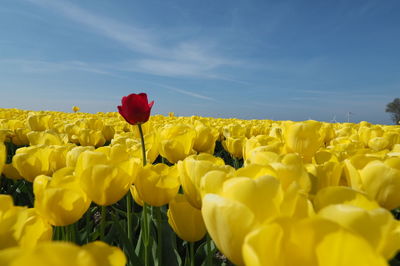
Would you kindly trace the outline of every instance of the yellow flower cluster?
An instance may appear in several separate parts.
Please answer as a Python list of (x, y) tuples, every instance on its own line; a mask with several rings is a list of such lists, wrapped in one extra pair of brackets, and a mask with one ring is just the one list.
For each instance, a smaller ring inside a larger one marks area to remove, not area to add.
[(51, 241), (52, 237), (52, 227), (46, 220), (47, 217), (42, 217), (36, 208), (30, 208), (14, 206), (11, 196), (7, 195), (0, 195), (0, 265), (9, 266), (13, 265), (17, 266), (30, 265), (36, 266), (59, 265), (94, 265), (121, 266), (126, 264), (126, 258), (123, 252), (118, 248), (109, 246), (103, 242), (95, 241), (81, 247), (74, 244), (65, 242)]
[[(232, 262), (238, 265), (384, 265), (400, 251), (400, 224), (389, 211), (400, 208), (400, 126), (375, 125), (365, 122), (357, 123), (327, 123), (315, 121), (285, 121), (224, 119), (199, 117), (153, 116), (143, 126), (148, 166), (142, 167), (141, 144), (137, 127), (129, 125), (116, 113), (87, 114), (83, 113), (31, 112), (13, 109), (0, 109), (0, 169), (6, 178), (23, 179), (33, 183), (35, 199), (35, 212), (12, 206), (8, 198), (2, 198), (6, 203), (0, 203), (0, 249), (9, 248), (5, 245), (23, 246), (28, 243), (36, 250), (24, 252), (19, 249), (0, 251), (0, 264), (12, 255), (32, 260), (40, 251), (49, 248), (49, 244), (33, 244), (52, 237), (47, 224), (58, 226), (75, 223), (83, 216), (92, 201), (103, 206), (114, 204), (130, 191), (136, 202), (141, 205), (162, 206), (168, 204), (168, 222), (179, 237), (190, 242), (199, 241), (208, 232), (218, 249)], [(83, 247), (54, 245), (54, 253), (47, 259), (52, 260), (58, 249), (85, 253), (88, 261), (105, 255), (100, 251), (103, 244), (93, 243)], [(11, 162), (6, 163), (6, 151), (3, 142), (11, 142), (19, 146)], [(23, 214), (35, 225), (27, 227), (18, 217)], [(226, 153), (216, 155), (216, 145), (219, 141)], [(228, 154), (233, 162), (232, 166), (222, 159)], [(155, 163), (161, 156), (163, 163)], [(8, 219), (15, 219), (6, 225)], [(178, 192), (181, 186), (183, 194)]]

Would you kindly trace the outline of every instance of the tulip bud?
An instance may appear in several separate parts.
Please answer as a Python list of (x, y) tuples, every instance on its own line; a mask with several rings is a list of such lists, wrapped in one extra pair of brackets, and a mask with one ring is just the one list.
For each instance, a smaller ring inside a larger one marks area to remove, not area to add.
[(202, 216), (201, 211), (191, 206), (191, 205), (183, 194), (177, 194), (175, 198), (169, 203), (169, 208), (167, 214), (168, 218), (168, 222), (176, 234), (182, 239), (191, 242), (195, 242), (200, 240), (204, 237), (206, 233), (206, 229), (203, 220)]

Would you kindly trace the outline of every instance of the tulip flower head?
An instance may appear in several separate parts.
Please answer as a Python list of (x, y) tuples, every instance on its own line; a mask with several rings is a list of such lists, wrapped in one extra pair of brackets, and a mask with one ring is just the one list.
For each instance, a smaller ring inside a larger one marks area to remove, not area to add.
[(150, 115), (151, 109), (155, 101), (148, 103), (147, 93), (140, 93), (138, 94), (131, 94), (122, 98), (122, 105), (118, 106), (118, 111), (124, 118), (127, 122), (133, 125), (142, 124), (148, 121)]

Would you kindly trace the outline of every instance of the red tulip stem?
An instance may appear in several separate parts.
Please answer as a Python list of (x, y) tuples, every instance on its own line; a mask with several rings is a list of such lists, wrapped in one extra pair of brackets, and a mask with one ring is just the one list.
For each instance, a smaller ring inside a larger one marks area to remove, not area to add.
[[(150, 232), (148, 217), (147, 218), (148, 212), (148, 207), (146, 203), (147, 202), (144, 202), (142, 216), (143, 214), (144, 226), (143, 230), (144, 236), (144, 248), (145, 266), (149, 266), (149, 244)], [(138, 124), (139, 131), (141, 139), (142, 152), (143, 162), (143, 166), (147, 165), (145, 144), (143, 131), (141, 125), (142, 124)]]
[(144, 167), (147, 163), (146, 156), (146, 152), (145, 145), (144, 136), (141, 124), (138, 124), (139, 131), (141, 139), (142, 152), (143, 160), (143, 165)]

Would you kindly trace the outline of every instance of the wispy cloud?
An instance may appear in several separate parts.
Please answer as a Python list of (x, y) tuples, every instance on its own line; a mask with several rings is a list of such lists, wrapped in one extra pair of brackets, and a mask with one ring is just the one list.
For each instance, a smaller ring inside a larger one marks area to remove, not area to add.
[(15, 59), (2, 59), (0, 62), (0, 68), (5, 69), (18, 69), (18, 71), (25, 73), (32, 73), (36, 74), (43, 73), (49, 73), (69, 71), (78, 71), (89, 72), (98, 74), (115, 76), (117, 75), (105, 69), (100, 66), (95, 66), (92, 64), (80, 61), (67, 61), (53, 62), (42, 60)]
[(202, 41), (190, 40), (177, 40), (171, 45), (165, 46), (160, 37), (151, 30), (141, 28), (130, 24), (128, 25), (112, 19), (99, 15), (93, 13), (65, 1), (55, 0), (26, 0), (42, 7), (51, 9), (56, 12), (61, 14), (68, 19), (82, 25), (96, 33), (106, 37), (120, 44), (137, 53), (140, 59), (129, 61), (129, 65), (125, 68), (135, 71), (164, 76), (189, 76), (207, 78), (219, 78), (215, 71), (219, 68), (228, 65), (238, 65), (238, 62), (226, 58), (218, 54), (210, 43)]
[(155, 86), (167, 89), (171, 91), (177, 92), (181, 94), (187, 95), (192, 97), (209, 101), (217, 102), (218, 101), (214, 98), (207, 96), (202, 95), (192, 91), (182, 89), (167, 85), (154, 82), (149, 82), (147, 83), (152, 84)]
[(175, 91), (179, 93), (191, 96), (196, 98), (212, 101), (217, 101), (213, 98), (201, 95), (200, 94), (189, 91), (176, 88), (170, 87), (167, 88), (174, 91)]

